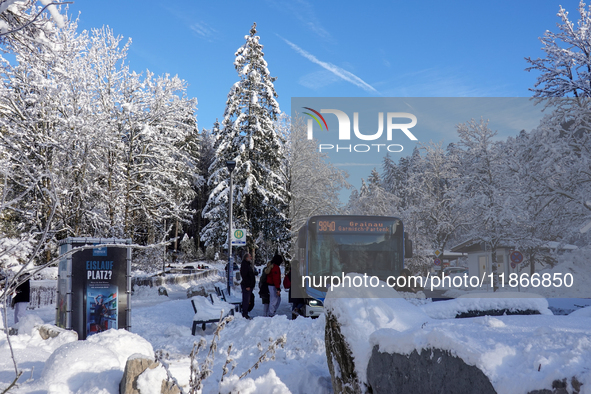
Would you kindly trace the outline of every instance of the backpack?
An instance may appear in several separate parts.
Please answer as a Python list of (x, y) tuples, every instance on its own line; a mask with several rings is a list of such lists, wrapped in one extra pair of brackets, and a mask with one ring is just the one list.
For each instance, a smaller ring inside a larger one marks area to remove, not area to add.
[(270, 295), (267, 283), (267, 274), (266, 269), (264, 269), (259, 282), (259, 294), (261, 297), (264, 296), (268, 296)]
[(283, 285), (285, 289), (290, 289), (291, 285), (291, 271), (286, 275), (285, 276), (283, 281)]

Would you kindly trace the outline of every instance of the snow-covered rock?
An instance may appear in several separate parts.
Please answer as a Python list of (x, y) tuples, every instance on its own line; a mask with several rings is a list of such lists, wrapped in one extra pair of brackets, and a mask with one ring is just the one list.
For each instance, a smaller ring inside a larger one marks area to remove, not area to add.
[[(550, 313), (547, 301), (541, 297), (518, 298), (513, 294), (506, 298), (486, 297), (437, 302), (417, 307), (398, 297), (394, 290), (384, 288), (375, 294), (386, 298), (355, 298), (362, 296), (370, 296), (369, 289), (338, 289), (328, 292), (326, 302), (326, 342), (328, 362), (335, 391), (347, 393), (382, 392), (398, 392), (402, 386), (405, 392), (433, 392), (442, 388), (441, 378), (445, 376), (445, 392), (464, 392), (466, 380), (479, 392), (525, 394), (562, 388), (568, 392), (591, 392), (591, 332), (586, 311), (577, 316), (555, 316)], [(516, 311), (524, 309), (537, 311), (538, 315), (485, 316), (462, 319), (452, 319), (460, 313), (471, 310), (500, 310)]]
[[(418, 327), (431, 319), (426, 314), (401, 297), (399, 293), (391, 287), (378, 285), (374, 288), (338, 287), (329, 291), (325, 300), (326, 324), (326, 330), (325, 334), (327, 353), (327, 359), (332, 379), (333, 387), (336, 392), (365, 392), (367, 366), (373, 349), (368, 345), (371, 333), (383, 327), (389, 327), (396, 331), (403, 331)], [(353, 278), (359, 274), (349, 274)]]
[(455, 299), (442, 302), (436, 302), (425, 304), (420, 307), (427, 315), (435, 319), (453, 319), (457, 317), (466, 317), (463, 315), (496, 314), (535, 314), (552, 315), (552, 313), (548, 308), (548, 301), (544, 298), (538, 295), (530, 293), (508, 292), (503, 293), (473, 293), (461, 296)]

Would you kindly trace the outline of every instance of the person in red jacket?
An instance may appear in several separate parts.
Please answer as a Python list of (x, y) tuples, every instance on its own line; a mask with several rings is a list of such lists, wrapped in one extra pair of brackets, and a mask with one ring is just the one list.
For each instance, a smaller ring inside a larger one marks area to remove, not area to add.
[(270, 296), (269, 313), (269, 317), (273, 317), (276, 313), (279, 307), (281, 300), (281, 275), (280, 266), (283, 261), (282, 255), (277, 254), (271, 259), (272, 267), (270, 272), (267, 276), (267, 282), (269, 290)]

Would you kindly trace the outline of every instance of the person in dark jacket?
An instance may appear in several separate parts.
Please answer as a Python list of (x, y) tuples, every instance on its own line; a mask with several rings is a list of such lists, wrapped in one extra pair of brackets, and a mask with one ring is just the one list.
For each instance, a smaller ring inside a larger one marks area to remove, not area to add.
[[(297, 260), (293, 260), (286, 272), (284, 280), (284, 288), (289, 288), (288, 298), (288, 302), (292, 304), (292, 319), (294, 319), (298, 316), (304, 314), (303, 308), (305, 305), (304, 299), (300, 298), (292, 297), (292, 289), (295, 285), (296, 287), (301, 286), (299, 281), (301, 279), (297, 271), (298, 271), (299, 261)], [(301, 293), (301, 288), (293, 291), (299, 294)], [(286, 287), (286, 282), (290, 284)]]
[(242, 278), (241, 286), (242, 290), (242, 314), (244, 318), (251, 319), (251, 318), (248, 314), (250, 300), (253, 292), (256, 281), (255, 275), (253, 270), (251, 262), (252, 258), (250, 254), (246, 253), (243, 258), (240, 269), (240, 273)]
[(273, 264), (268, 263), (266, 267), (263, 269), (261, 277), (259, 283), (259, 294), (261, 301), (263, 305), (264, 310), (263, 314), (265, 318), (269, 316), (269, 311), (270, 297), (269, 288), (267, 282), (267, 277), (271, 270)]
[(271, 263), (273, 264), (270, 272), (267, 276), (267, 282), (269, 289), (270, 296), (269, 313), (269, 317), (273, 317), (276, 313), (279, 307), (281, 300), (281, 273), (280, 266), (283, 261), (282, 255), (277, 254), (272, 258)]
[[(14, 306), (15, 313), (14, 318), (14, 324), (18, 323), (20, 318), (23, 316), (30, 300), (30, 276), (25, 281), (16, 288), (16, 294), (13, 298), (12, 302)], [(19, 278), (19, 282), (20, 280), (23, 278)]]

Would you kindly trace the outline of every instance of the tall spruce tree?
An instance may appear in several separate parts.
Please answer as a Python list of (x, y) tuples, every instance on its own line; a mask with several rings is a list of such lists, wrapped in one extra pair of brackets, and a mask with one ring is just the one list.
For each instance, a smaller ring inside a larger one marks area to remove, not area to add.
[(254, 249), (256, 243), (275, 243), (278, 249), (286, 251), (289, 246), (289, 221), (288, 214), (290, 195), (286, 188), (286, 179), (281, 173), (281, 167), (285, 154), (284, 147), (285, 143), (275, 129), (274, 124), (280, 112), (273, 83), (275, 79), (270, 76), (256, 29), (256, 22), (252, 27), (244, 45), (237, 50), (234, 65), (240, 80), (233, 85), (228, 95), (222, 126), (215, 143), (216, 157), (210, 169), (211, 174), (208, 182), (211, 190), (204, 214), (210, 221), (203, 231), (202, 239), (208, 245), (224, 245), (227, 241), (229, 178), (226, 161), (235, 159), (236, 165), (233, 175), (233, 228), (246, 228), (248, 233), (247, 241), (249, 249)]

